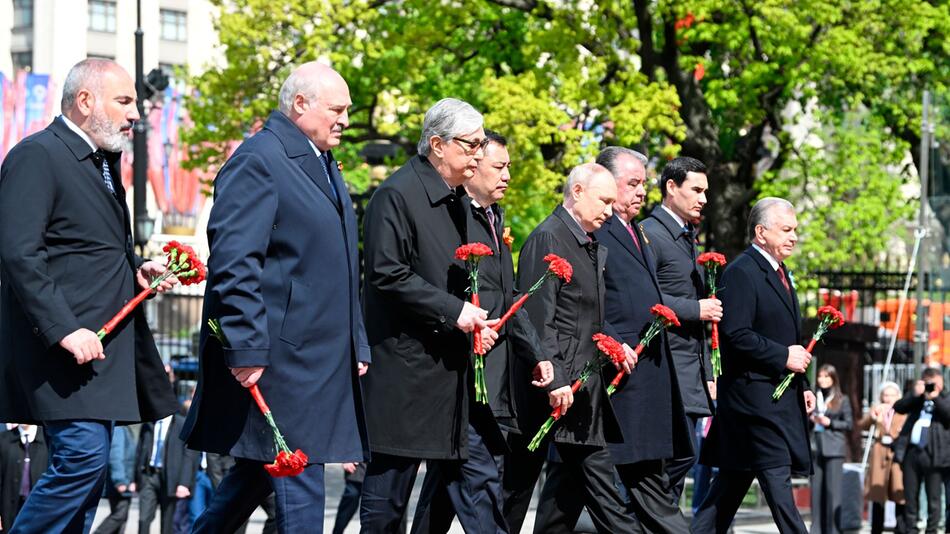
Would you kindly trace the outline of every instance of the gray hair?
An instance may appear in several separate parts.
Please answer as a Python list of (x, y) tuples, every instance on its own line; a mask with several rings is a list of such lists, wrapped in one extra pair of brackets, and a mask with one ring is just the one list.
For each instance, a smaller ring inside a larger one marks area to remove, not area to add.
[(771, 214), (774, 208), (778, 207), (794, 211), (794, 206), (788, 201), (784, 199), (776, 197), (766, 197), (757, 201), (753, 206), (751, 210), (748, 222), (748, 237), (750, 241), (754, 241), (755, 237), (755, 229), (759, 224), (769, 229), (771, 226)]
[(571, 192), (574, 186), (579, 184), (586, 188), (589, 184), (594, 175), (601, 173), (610, 173), (609, 169), (598, 163), (586, 163), (577, 166), (572, 169), (568, 177), (564, 190), (564, 199), (567, 200), (571, 198)]
[(637, 151), (625, 147), (615, 146), (611, 146), (604, 149), (596, 158), (596, 163), (604, 167), (616, 177), (617, 175), (617, 159), (621, 156), (626, 156), (633, 157), (645, 167), (648, 162), (647, 156)]
[(101, 78), (104, 73), (113, 68), (119, 67), (117, 63), (113, 60), (101, 58), (87, 58), (74, 65), (68, 73), (63, 83), (63, 90), (61, 102), (61, 111), (65, 115), (75, 104), (78, 93), (84, 89), (96, 94), (101, 90)]
[(902, 393), (900, 386), (896, 382), (890, 381), (886, 381), (881, 383), (878, 389), (878, 395), (882, 394), (886, 389), (895, 389), (900, 396)]
[(308, 100), (312, 100), (318, 96), (318, 78), (301, 74), (299, 69), (295, 69), (283, 83), (280, 89), (278, 99), (278, 110), (285, 115), (289, 116), (297, 93), (304, 95)]
[(426, 112), (420, 140), (417, 146), (418, 153), (425, 158), (430, 152), (430, 137), (437, 136), (446, 141), (480, 128), (483, 124), (483, 116), (469, 104), (461, 100), (453, 98), (446, 98), (439, 101)]

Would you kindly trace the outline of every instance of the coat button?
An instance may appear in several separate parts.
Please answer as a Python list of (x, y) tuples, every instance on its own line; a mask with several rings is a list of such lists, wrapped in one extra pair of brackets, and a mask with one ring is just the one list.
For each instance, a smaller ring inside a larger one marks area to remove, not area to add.
[(277, 230), (278, 229), (278, 225), (274, 224), (272, 227), (273, 230)]
[(440, 316), (439, 319), (440, 323), (444, 324), (446, 321), (444, 316)]
[(33, 327), (32, 330), (32, 331), (34, 335), (38, 335), (39, 333), (39, 329), (37, 327)]

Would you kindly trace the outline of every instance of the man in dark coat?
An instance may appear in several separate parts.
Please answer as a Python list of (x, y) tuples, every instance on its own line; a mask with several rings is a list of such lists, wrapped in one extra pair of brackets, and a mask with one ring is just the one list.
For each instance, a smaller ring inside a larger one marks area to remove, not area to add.
[(364, 222), (365, 282), (364, 294), (367, 332), (374, 359), (374, 371), (364, 378), (368, 424), (373, 455), (364, 480), (360, 517), (362, 533), (398, 532), (421, 460), (427, 460), (427, 470), (437, 470), (465, 532), (506, 532), (501, 506), (497, 467), (492, 456), (504, 451), (504, 439), (488, 405), (474, 403), (470, 365), (472, 340), (467, 334), (478, 328), (489, 351), (497, 338), (485, 311), (467, 301), (468, 276), (465, 264), (454, 257), (457, 247), (469, 242), (468, 225), (470, 202), (461, 185), (474, 176), (485, 145), (482, 115), (465, 102), (447, 97), (426, 111), (417, 155), (382, 183), (369, 202)]
[[(623, 443), (610, 444), (609, 448), (621, 480), (630, 495), (630, 504), (643, 529), (648, 532), (686, 532), (688, 525), (671, 490), (663, 464), (674, 458), (689, 456), (692, 450), (687, 422), (683, 412), (675, 370), (665, 330), (643, 351), (633, 372), (621, 382), (617, 391), (610, 399), (623, 433)], [(605, 314), (611, 336), (630, 346), (636, 346), (654, 318), (650, 312), (651, 306), (666, 303), (654, 267), (652, 251), (641, 230), (632, 222), (641, 209), (645, 195), (645, 156), (628, 149), (613, 147), (605, 150), (597, 159), (612, 173), (617, 184), (618, 194), (613, 206), (614, 215), (595, 233), (595, 237), (609, 249), (605, 273)]]
[[(279, 110), (271, 114), (261, 131), (243, 143), (220, 171), (215, 181), (215, 201), (208, 224), (210, 254), (203, 320), (218, 319), (229, 346), (225, 347), (203, 326), (200, 343), (201, 363), (197, 390), (182, 435), (190, 448), (234, 456), (237, 460), (194, 527), (197, 532), (234, 531), (272, 490), (276, 492), (278, 527), (281, 532), (322, 531), (325, 499), (324, 464), (364, 460), (368, 454), (358, 374), (367, 368), (369, 357), (360, 310), (356, 215), (331, 149), (339, 144), (351, 102), (346, 81), (330, 68), (315, 62), (299, 66), (283, 84), (279, 98)], [(272, 431), (246, 389), (257, 384), (291, 450), (299, 449), (309, 456), (309, 466), (299, 476), (272, 478), (262, 467), (276, 458)]]
[[(51, 468), (35, 486), (12, 532), (63, 532), (90, 529), (106, 477), (113, 424), (155, 420), (175, 411), (177, 404), (140, 306), (101, 342), (95, 332), (165, 268), (159, 262), (145, 262), (133, 254), (129, 214), (120, 177), (119, 158), (134, 121), (138, 119), (133, 81), (121, 67), (109, 60), (87, 59), (72, 67), (63, 84), (62, 114), (48, 128), (21, 141), (9, 152), (0, 169), (0, 335), (0, 420), (42, 424), (50, 446)], [(159, 291), (171, 289), (174, 279), (163, 281)]]
[(184, 443), (179, 436), (185, 417), (179, 414), (174, 414), (156, 422), (143, 425), (136, 450), (136, 465), (135, 472), (136, 490), (139, 496), (139, 534), (149, 533), (157, 508), (161, 511), (160, 522), (162, 534), (171, 534), (173, 530), (175, 511), (180, 499), (184, 499), (190, 496), (194, 488), (196, 474), (200, 460), (200, 453), (186, 448)]
[[(488, 141), (474, 177), (465, 183), (465, 190), (471, 199), (468, 226), (469, 242), (482, 242), (493, 250), (493, 255), (483, 258), (479, 264), (479, 290), (480, 304), (488, 313), (489, 317), (500, 317), (507, 311), (518, 296), (514, 289), (514, 273), (510, 244), (505, 241), (504, 209), (497, 203), (503, 199), (510, 180), (509, 169), (511, 162), (506, 139), (496, 132), (485, 130), (485, 137)], [(540, 341), (525, 311), (522, 307), (500, 330), (498, 339), (485, 359), (485, 377), (492, 412), (500, 427), (506, 432), (521, 433), (517, 426), (512, 398), (516, 376), (532, 375), (532, 384), (536, 387), (546, 387), (553, 379), (553, 366), (550, 361), (542, 360)], [(439, 470), (427, 470), (414, 522), (422, 522), (424, 533), (447, 533), (456, 514), (443, 485), (435, 483)], [(522, 375), (512, 370), (517, 364), (529, 370)]]
[(9, 530), (14, 523), (17, 515), (32, 489), (47, 468), (48, 460), (47, 444), (41, 428), (35, 425), (0, 425), (0, 531)]
[[(697, 252), (692, 221), (699, 220), (705, 203), (708, 184), (705, 164), (691, 157), (678, 157), (669, 162), (663, 169), (659, 182), (663, 201), (642, 224), (643, 232), (655, 257), (656, 276), (663, 294), (663, 302), (675, 312), (682, 326), (668, 329), (668, 338), (684, 410), (689, 419), (693, 450), (698, 453), (696, 426), (704, 417), (712, 416), (712, 401), (710, 393), (715, 387), (709, 352), (706, 348), (705, 327), (704, 320), (718, 322), (722, 315), (721, 300), (706, 298), (705, 271), (697, 263)], [(682, 492), (686, 476), (695, 463), (696, 453), (686, 457), (672, 459), (665, 465), (677, 502)]]
[[(635, 521), (626, 512), (614, 480), (614, 471), (606, 442), (620, 440), (621, 435), (600, 374), (596, 372), (576, 394), (572, 394), (571, 385), (589, 361), (599, 356), (592, 336), (604, 329), (604, 287), (603, 272), (608, 250), (591, 236), (611, 214), (611, 206), (617, 193), (613, 177), (604, 167), (592, 163), (578, 166), (570, 174), (564, 192), (564, 202), (532, 232), (526, 241), (519, 258), (518, 286), (524, 292), (543, 275), (549, 266), (543, 259), (550, 252), (565, 259), (574, 267), (570, 284), (558, 279), (550, 279), (524, 305), (541, 340), (543, 352), (554, 364), (554, 377), (547, 396), (529, 385), (527, 375), (515, 377), (521, 435), (509, 435), (511, 451), (505, 460), (504, 480), (506, 516), (513, 532), (519, 532), (535, 485), (547, 455), (549, 441), (553, 441), (561, 462), (551, 464), (542, 492), (535, 523), (535, 533), (572, 532), (582, 508), (586, 505), (598, 532), (624, 533), (633, 531)], [(553, 409), (558, 407), (565, 411), (537, 452), (527, 451), (527, 445)]]
[[(808, 435), (808, 415), (815, 409), (815, 395), (810, 391), (804, 374), (812, 358), (799, 343), (801, 336), (800, 312), (794, 286), (782, 262), (792, 254), (797, 240), (797, 221), (793, 206), (783, 199), (769, 197), (757, 201), (750, 214), (748, 229), (752, 246), (728, 264), (723, 273), (720, 284), (724, 313), (719, 327), (722, 338), (723, 372), (719, 379), (717, 412), (701, 454), (702, 463), (721, 468), (692, 523), (693, 532), (724, 533), (728, 531), (738, 508), (754, 478), (758, 479), (778, 528), (782, 533), (807, 532), (792, 495), (791, 476), (811, 474), (811, 453)], [(790, 387), (778, 400), (771, 399), (775, 388), (788, 373), (796, 373)]]

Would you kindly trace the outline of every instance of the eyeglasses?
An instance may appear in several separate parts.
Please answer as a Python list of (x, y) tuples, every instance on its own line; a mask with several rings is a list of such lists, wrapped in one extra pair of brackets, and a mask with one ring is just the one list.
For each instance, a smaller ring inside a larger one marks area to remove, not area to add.
[(452, 139), (459, 142), (463, 147), (464, 152), (469, 155), (475, 154), (480, 149), (484, 149), (488, 145), (490, 141), (487, 137), (480, 140), (470, 140), (456, 137)]

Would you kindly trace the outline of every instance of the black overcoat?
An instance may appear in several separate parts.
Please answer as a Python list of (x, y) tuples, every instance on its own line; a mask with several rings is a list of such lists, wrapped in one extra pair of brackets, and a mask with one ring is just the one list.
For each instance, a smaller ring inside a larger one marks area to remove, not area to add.
[(790, 466), (794, 474), (806, 475), (811, 473), (811, 453), (808, 435), (808, 422), (802, 393), (808, 386), (805, 374), (796, 374), (785, 394), (777, 401), (773, 401), (771, 394), (787, 373), (788, 346), (801, 343), (801, 323), (798, 301), (793, 287), (789, 295), (776, 272), (760, 252), (751, 247), (727, 265), (720, 282), (724, 314), (720, 326), (723, 373), (718, 380), (717, 412), (701, 454), (701, 463), (733, 470), (746, 470)]
[(0, 169), (0, 317), (0, 421), (36, 423), (46, 420), (106, 419), (123, 423), (155, 420), (174, 412), (178, 405), (154, 342), (141, 305), (103, 341), (105, 358), (81, 365), (57, 342), (81, 327), (96, 332), (139, 291), (134, 274), (142, 261), (133, 254), (129, 214), (120, 177), (118, 154), (107, 154), (116, 194), (109, 193), (89, 144), (57, 117), (48, 128), (24, 139), (9, 152)]
[[(165, 446), (162, 450), (162, 468), (160, 475), (162, 487), (167, 497), (175, 497), (177, 486), (184, 486), (194, 493), (195, 479), (197, 471), (200, 466), (200, 453), (187, 448), (179, 435), (185, 420), (184, 416), (176, 414), (172, 417), (166, 436)], [(155, 423), (147, 423), (142, 426), (136, 450), (135, 480), (137, 484), (141, 485), (141, 476), (149, 465), (153, 452), (153, 446)]]
[[(544, 356), (554, 364), (554, 380), (547, 390), (569, 385), (580, 375), (586, 363), (599, 355), (592, 335), (604, 330), (604, 288), (603, 269), (608, 256), (606, 248), (586, 234), (563, 206), (558, 206), (528, 237), (519, 257), (518, 288), (526, 292), (547, 270), (549, 264), (542, 259), (551, 252), (569, 261), (574, 270), (570, 284), (558, 279), (549, 279), (524, 305), (540, 339)], [(614, 413), (607, 399), (605, 383), (599, 373), (595, 373), (574, 396), (574, 403), (549, 434), (556, 442), (587, 445), (604, 446), (607, 441), (619, 441), (621, 436)], [(525, 369), (520, 369), (516, 391), (520, 427), (525, 436), (532, 436), (551, 412), (546, 393), (531, 385)]]
[(704, 417), (712, 414), (712, 403), (708, 390), (707, 382), (713, 380), (712, 369), (705, 334), (705, 325), (700, 319), (699, 299), (707, 298), (704, 269), (697, 264), (692, 234), (684, 231), (666, 210), (659, 206), (640, 224), (655, 258), (656, 276), (663, 294), (664, 304), (675, 312), (682, 326), (668, 329), (668, 338), (685, 413), (694, 417)]
[[(629, 464), (643, 461), (687, 457), (693, 452), (686, 419), (683, 411), (666, 333), (661, 331), (642, 353), (633, 372), (621, 382), (611, 401), (623, 434), (623, 442), (609, 445), (614, 462), (618, 464)], [(606, 300), (605, 312), (608, 332), (619, 341), (635, 347), (653, 319), (650, 308), (664, 302), (654, 268), (654, 258), (639, 229), (633, 226), (642, 247), (638, 249), (624, 224), (614, 215), (594, 234), (611, 252), (607, 259), (605, 272)], [(612, 366), (604, 370), (608, 381), (617, 374)]]
[[(0, 424), (0, 481), (0, 520), (7, 530), (13, 525), (18, 509), (18, 504), (23, 471), (24, 450), (21, 441), (19, 429), (6, 430), (5, 425)], [(31, 489), (47, 469), (48, 461), (48, 448), (41, 426), (37, 431), (36, 436), (29, 446), (30, 456), (30, 465)]]
[[(525, 368), (532, 370), (542, 358), (539, 339), (523, 307), (503, 326), (493, 348), (486, 354), (485, 373), (490, 405), (496, 420), (510, 430), (518, 432), (512, 393), (516, 387), (514, 369), (516, 357)], [(511, 251), (503, 242), (504, 210), (496, 204), (492, 206), (495, 217), (495, 232), (498, 238), (498, 246), (496, 246), (485, 210), (473, 202), (470, 211), (473, 219), (469, 221), (469, 242), (481, 242), (491, 247), (494, 254), (481, 260), (479, 267), (479, 290), (480, 306), (487, 311), (490, 318), (499, 318), (508, 310), (514, 300), (520, 296), (514, 290), (514, 272)]]
[(470, 420), (492, 450), (503, 450), (504, 441), (488, 407), (471, 404), (471, 337), (455, 327), (469, 286), (465, 263), (454, 258), (457, 247), (468, 242), (467, 228), (471, 201), (460, 186), (452, 190), (425, 157), (415, 156), (382, 183), (368, 203), (364, 221), (364, 304), (367, 332), (374, 364), (363, 380), (372, 451), (398, 456), (432, 459), (464, 459), (468, 457), (467, 428)]
[[(262, 129), (237, 149), (215, 179), (215, 201), (208, 224), (209, 260), (200, 345), (199, 382), (182, 435), (190, 448), (261, 461), (273, 461), (275, 450), (270, 428), (249, 394), (232, 376), (229, 367), (267, 367), (257, 384), (291, 450), (300, 449), (315, 463), (362, 461), (367, 455), (367, 441), (356, 361), (369, 361), (360, 307), (356, 217), (347, 190), (330, 152), (330, 165), (323, 165), (304, 133), (282, 113), (273, 112)], [(218, 319), (231, 346), (225, 350), (206, 325), (209, 318)], [(333, 179), (339, 203), (328, 180)]]

